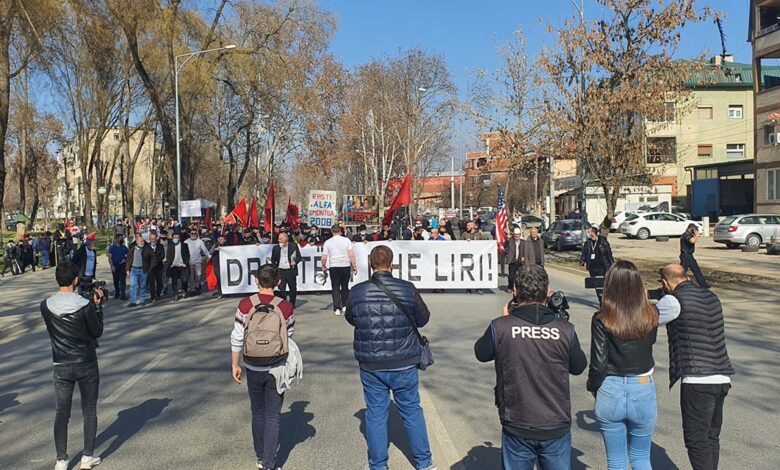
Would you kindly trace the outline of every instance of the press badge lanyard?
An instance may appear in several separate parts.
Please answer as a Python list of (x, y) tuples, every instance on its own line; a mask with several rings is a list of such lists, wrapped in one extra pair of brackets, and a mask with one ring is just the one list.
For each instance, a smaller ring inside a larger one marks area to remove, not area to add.
[(593, 260), (595, 259), (595, 249), (597, 245), (598, 241), (597, 239), (596, 241), (592, 242), (592, 252), (590, 256), (590, 259)]

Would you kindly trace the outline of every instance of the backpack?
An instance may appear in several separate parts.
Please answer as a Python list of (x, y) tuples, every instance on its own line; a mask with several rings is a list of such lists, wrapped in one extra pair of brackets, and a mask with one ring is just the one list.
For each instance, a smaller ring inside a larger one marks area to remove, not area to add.
[(279, 305), (283, 300), (275, 296), (269, 304), (265, 304), (260, 301), (259, 293), (251, 297), (254, 309), (247, 319), (244, 334), (244, 347), (243, 352), (244, 362), (250, 366), (265, 367), (275, 365), (286, 360), (289, 352), (287, 328), (287, 324)]

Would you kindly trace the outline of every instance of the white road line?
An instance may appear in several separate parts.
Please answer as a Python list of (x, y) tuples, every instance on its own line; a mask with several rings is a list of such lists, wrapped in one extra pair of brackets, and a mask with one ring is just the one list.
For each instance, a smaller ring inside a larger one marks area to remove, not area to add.
[(200, 326), (204, 324), (210, 320), (223, 306), (217, 306), (197, 323), (197, 326)]
[(102, 404), (110, 404), (115, 401), (123, 394), (166, 357), (169, 353), (161, 353), (150, 362), (141, 370), (123, 384), (108, 397), (103, 400)]
[(420, 399), (420, 404), (424, 411), (429, 431), (429, 437), (433, 439), (438, 443), (443, 455), (445, 462), (434, 462), (441, 468), (451, 468), (460, 458), (450, 437), (446, 427), (440, 417), (431, 398), (421, 383), (419, 387)]

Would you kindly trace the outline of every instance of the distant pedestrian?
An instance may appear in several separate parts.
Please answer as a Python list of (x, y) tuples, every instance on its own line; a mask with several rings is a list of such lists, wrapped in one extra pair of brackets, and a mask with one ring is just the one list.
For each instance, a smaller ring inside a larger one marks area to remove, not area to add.
[(107, 256), (112, 273), (115, 296), (116, 299), (127, 300), (126, 291), (127, 267), (128, 249), (124, 241), (124, 236), (121, 232), (114, 236), (114, 243), (107, 249)]
[(171, 287), (172, 299), (177, 302), (180, 298), (180, 289), (186, 292), (187, 272), (190, 258), (188, 245), (180, 241), (180, 233), (178, 229), (174, 229), (169, 243), (166, 250), (166, 257), (169, 264), (168, 273), (171, 279), (170, 283)]
[(209, 252), (204, 243), (199, 237), (198, 230), (193, 227), (190, 231), (190, 237), (184, 241), (188, 246), (190, 258), (189, 261), (189, 275), (187, 285), (188, 295), (200, 295), (202, 292), (202, 282), (203, 278), (202, 259), (209, 256)]
[(10, 269), (11, 273), (15, 275), (21, 274), (21, 268), (19, 265), (17, 252), (18, 248), (14, 239), (10, 239), (4, 247), (4, 264), (3, 275)]
[(352, 274), (357, 274), (357, 266), (351, 240), (343, 235), (342, 229), (338, 224), (331, 228), (333, 236), (324, 243), (321, 259), (322, 271), (329, 273), (331, 284), (332, 297), (334, 312), (336, 316), (341, 315), (346, 307), (347, 300), (349, 293), (349, 284)]
[(136, 234), (136, 242), (130, 246), (127, 264), (127, 268), (130, 278), (130, 284), (129, 307), (141, 306), (145, 306), (147, 302), (147, 293), (148, 273), (153, 261), (154, 254), (151, 249), (145, 241), (142, 234), (140, 232)]
[(594, 412), (605, 443), (608, 470), (625, 470), (630, 463), (632, 470), (651, 470), (650, 449), (657, 418), (656, 391), (652, 375), (654, 369), (653, 348), (657, 334), (659, 311), (649, 303), (640, 272), (632, 262), (618, 260), (607, 273), (601, 310), (593, 315), (591, 327), (591, 356), (587, 388), (596, 398)]
[(300, 250), (295, 242), (289, 240), (288, 234), (284, 233), (280, 233), (278, 239), (278, 244), (273, 246), (272, 250), (271, 263), (278, 268), (280, 277), (279, 292), (281, 298), (287, 299), (294, 307), (296, 304), (297, 290), (298, 263), (301, 258)]
[(696, 259), (694, 258), (695, 246), (699, 239), (700, 233), (697, 225), (692, 223), (688, 227), (680, 239), (680, 263), (686, 271), (691, 270), (699, 286), (708, 290), (709, 286), (700, 268)]
[(544, 243), (540, 236), (536, 227), (532, 227), (530, 230), (530, 235), (525, 241), (523, 255), (525, 267), (536, 265), (544, 267), (545, 263), (545, 252)]
[(93, 232), (86, 235), (84, 242), (74, 254), (72, 262), (77, 265), (80, 269), (79, 277), (82, 284), (90, 282), (95, 279), (97, 264), (97, 256), (96, 249), (97, 233)]
[(387, 245), (379, 245), (370, 252), (369, 260), (373, 273), (370, 280), (359, 283), (350, 292), (346, 308), (345, 318), (354, 328), (354, 353), (360, 368), (360, 375), (366, 405), (365, 418), (369, 470), (385, 470), (388, 464), (388, 416), (391, 392), (406, 431), (415, 469), (435, 469), (432, 460), (424, 414), (420, 404), (418, 367), (421, 359), (421, 343), (416, 330), (426, 325), (430, 318), (430, 313), (420, 294), (411, 282), (392, 277), (393, 252)]
[(479, 226), (476, 222), (472, 221), (468, 221), (466, 225), (466, 231), (461, 238), (468, 241), (475, 240), (487, 240), (491, 238), (486, 234), (480, 231)]
[[(258, 469), (277, 469), (276, 461), (279, 444), (280, 424), (280, 417), (284, 394), (280, 389), (282, 380), (287, 374), (284, 370), (289, 363), (288, 359), (290, 355), (295, 356), (291, 338), (294, 331), (294, 307), (288, 302), (275, 296), (274, 291), (279, 282), (278, 269), (269, 263), (260, 268), (256, 280), (260, 291), (241, 300), (237, 307), (233, 329), (230, 336), (232, 377), (238, 384), (242, 383), (242, 373), (240, 361), (243, 357), (250, 400), (253, 443)], [(265, 341), (249, 342), (253, 338), (261, 338)]]
[(52, 247), (52, 243), (51, 234), (48, 230), (38, 239), (38, 250), (40, 254), (41, 258), (41, 268), (45, 270), (49, 267), (50, 263), (50, 254)]
[[(590, 226), (587, 230), (588, 237), (585, 241), (583, 245), (580, 259), (580, 263), (583, 268), (587, 269), (591, 278), (603, 278), (614, 262), (611, 247), (606, 237), (599, 235), (599, 226)], [(603, 287), (596, 288), (597, 297), (601, 303), (603, 292)]]
[(446, 238), (441, 235), (440, 236), (439, 229), (437, 228), (432, 228), (431, 231), (429, 240), (438, 241), (446, 241)]
[(164, 284), (163, 281), (165, 253), (165, 249), (159, 241), (157, 232), (153, 231), (149, 234), (149, 247), (152, 251), (153, 255), (148, 271), (147, 276), (150, 301), (154, 303), (158, 302), (161, 298)]
[(54, 436), (56, 459), (55, 470), (68, 470), (69, 456), (67, 451), (68, 429), (74, 387), (78, 384), (81, 396), (84, 443), (80, 465), (81, 469), (88, 470), (100, 464), (102, 460), (94, 454), (97, 426), (97, 405), (100, 380), (96, 349), (103, 330), (102, 291), (97, 288), (91, 301), (75, 293), (81, 271), (80, 267), (69, 262), (57, 264), (55, 276), (59, 289), (58, 293), (41, 302), (40, 309), (50, 338), (53, 359), (55, 403)]
[(523, 232), (520, 227), (514, 227), (512, 237), (507, 240), (505, 252), (506, 252), (506, 260), (509, 267), (508, 280), (508, 291), (512, 291), (515, 286), (515, 280), (518, 273), (524, 266), (524, 257), (523, 257), (525, 241), (523, 238)]
[[(669, 367), (670, 389), (681, 378), (680, 401), (684, 441), (693, 470), (717, 470), (719, 463), (719, 437), (723, 421), (723, 410), (725, 399), (731, 387), (731, 376), (735, 374), (728, 355), (722, 306), (717, 296), (709, 290), (691, 283), (682, 266), (673, 264), (665, 267), (662, 272), (663, 289), (667, 294), (659, 302), (660, 320), (660, 324), (666, 324), (669, 343)], [(660, 309), (664, 302), (671, 304), (672, 308)]]
[(495, 399), (502, 427), (502, 460), (504, 470), (531, 470), (538, 463), (541, 470), (571, 469), (571, 451), (572, 443), (569, 375), (580, 375), (587, 366), (587, 359), (580, 345), (574, 326), (547, 307), (549, 283), (547, 273), (539, 266), (533, 265), (517, 273), (513, 290), (516, 301), (506, 305), (502, 316), (492, 321), (483, 335), (474, 346), (476, 358), (482, 362), (495, 361), (496, 376)]

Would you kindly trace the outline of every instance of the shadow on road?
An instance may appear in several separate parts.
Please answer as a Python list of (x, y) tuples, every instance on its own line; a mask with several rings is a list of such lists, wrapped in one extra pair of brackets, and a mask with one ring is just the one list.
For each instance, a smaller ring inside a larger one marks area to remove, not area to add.
[[(150, 421), (160, 416), (165, 408), (171, 403), (172, 399), (167, 398), (163, 399), (150, 399), (136, 406), (120, 411), (117, 415), (117, 419), (97, 436), (96, 441), (96, 450), (111, 439), (109, 446), (99, 454), (102, 459), (105, 459), (116, 451), (128, 440), (137, 433)], [(77, 459), (82, 458), (77, 455)]]
[(7, 409), (17, 406), (21, 404), (17, 399), (19, 393), (8, 393), (6, 394), (0, 395), (0, 413), (4, 412)]
[(501, 448), (495, 445), (491, 442), (485, 442), (480, 446), (473, 447), (463, 459), (452, 466), (452, 470), (473, 470), (494, 469), (501, 468), (502, 459), (501, 456)]
[(292, 403), (288, 412), (282, 414), (280, 418), (280, 428), (283, 432), (283, 436), (280, 440), (280, 446), (277, 455), (277, 463), (279, 467), (283, 467), (287, 460), (291, 452), (298, 444), (302, 443), (316, 435), (316, 429), (310, 424), (314, 417), (313, 413), (305, 411), (310, 402), (306, 401), (298, 401)]

